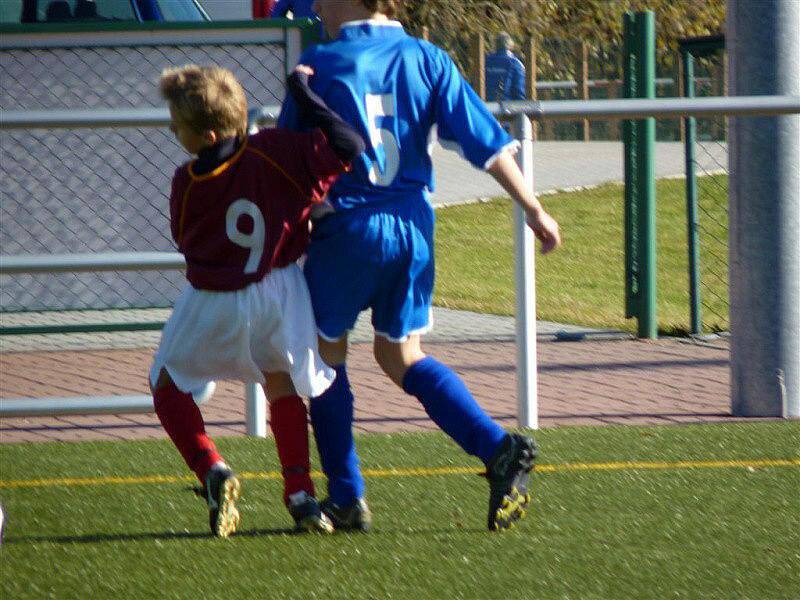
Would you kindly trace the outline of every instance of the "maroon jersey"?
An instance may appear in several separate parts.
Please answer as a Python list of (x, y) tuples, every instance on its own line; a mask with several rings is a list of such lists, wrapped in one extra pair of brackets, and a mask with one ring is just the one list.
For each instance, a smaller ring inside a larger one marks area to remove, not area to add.
[(240, 289), (263, 278), (271, 269), (283, 267), (298, 259), (306, 249), (309, 237), (308, 222), (311, 206), (321, 201), (336, 177), (347, 168), (330, 148), (323, 133), (318, 129), (303, 134), (281, 129), (266, 129), (248, 137), (232, 156), (208, 174), (196, 175), (192, 169), (194, 160), (178, 168), (173, 179), (170, 206), (172, 235), (187, 263), (186, 277), (196, 289), (227, 291)]

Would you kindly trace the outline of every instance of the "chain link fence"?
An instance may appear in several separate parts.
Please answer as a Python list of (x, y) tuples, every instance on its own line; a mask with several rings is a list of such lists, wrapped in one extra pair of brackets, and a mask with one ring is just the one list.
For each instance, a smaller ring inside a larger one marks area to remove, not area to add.
[[(0, 247), (3, 255), (125, 251), (175, 251), (169, 232), (168, 201), (171, 178), (177, 166), (189, 159), (167, 128), (116, 128), (108, 129), (4, 130), (0, 133), (4, 185), (0, 189)], [(282, 30), (261, 29), (262, 40), (253, 39), (253, 28), (243, 30), (243, 43), (217, 43), (215, 30), (197, 30), (194, 42), (182, 44), (170, 43), (170, 31), (155, 32), (119, 44), (106, 36), (98, 40), (87, 34), (68, 47), (6, 47), (14, 42), (7, 39), (0, 50), (3, 84), (0, 90), (0, 109), (9, 110), (164, 107), (156, 83), (163, 68), (191, 63), (220, 65), (232, 70), (243, 84), (251, 106), (277, 105), (283, 98), (287, 58), (291, 61), (298, 52), (288, 53)], [(184, 281), (182, 273), (151, 271), (2, 276), (0, 303), (4, 312), (22, 311), (170, 307)]]
[[(697, 119), (696, 140), (687, 140), (687, 144), (694, 144), (693, 160), (696, 191), (698, 236), (699, 242), (700, 321), (701, 327), (697, 333), (727, 331), (729, 327), (728, 270), (728, 173), (727, 150), (727, 118), (719, 117)], [(720, 50), (694, 59), (694, 95), (699, 97), (724, 95), (724, 51)]]
[[(169, 132), (160, 128), (0, 131), (5, 185), (0, 191), (0, 243), (3, 255), (120, 251), (174, 251), (168, 228), (168, 189), (174, 168), (188, 158)], [(579, 124), (553, 123), (562, 140), (540, 136), (534, 150), (535, 185), (547, 208), (563, 223), (565, 249), (539, 262), (539, 318), (563, 324), (604, 329), (633, 329), (633, 324), (623, 318), (622, 144), (613, 133), (619, 122), (592, 121), (592, 142), (576, 141)], [(283, 42), (166, 44), (152, 41), (146, 44), (84, 46), (64, 48), (3, 49), (4, 84), (0, 93), (0, 105), (4, 110), (103, 107), (135, 108), (160, 105), (156, 81), (162, 68), (189, 62), (221, 64), (233, 70), (245, 86), (251, 106), (274, 105), (282, 101), (287, 55)], [(438, 210), (436, 304), (441, 307), (512, 316), (514, 311), (511, 206), (507, 200), (489, 201), (506, 195), (490, 176), (467, 165), (457, 154), (434, 148), (437, 188), (432, 199)], [(183, 283), (182, 273), (151, 271), (3, 276), (0, 297), (3, 312), (63, 310), (151, 308), (170, 307)], [(657, 142), (655, 163), (659, 186), (659, 254), (671, 261), (660, 282), (662, 331), (687, 331), (688, 313), (684, 160), (678, 120), (659, 121), (659, 131), (675, 128), (679, 137)], [(708, 329), (724, 329), (727, 324), (727, 254), (726, 177), (719, 172), (727, 162), (724, 138), (713, 134), (725, 129), (701, 119), (697, 159), (699, 177), (703, 281), (717, 281), (702, 294)], [(578, 43), (553, 40), (541, 44), (540, 77), (561, 78), (571, 85), (551, 86), (553, 97), (574, 98), (576, 68)], [(592, 99), (617, 96), (613, 82), (621, 79), (619, 48), (603, 48), (590, 53), (589, 72)], [(698, 95), (709, 95), (718, 89), (719, 68), (711, 65), (696, 72)], [(658, 92), (669, 92), (677, 79), (674, 75)], [(664, 57), (665, 68), (675, 69)]]
[[(588, 140), (584, 134), (585, 121), (544, 121), (537, 125), (538, 135), (534, 150), (535, 187), (545, 205), (562, 223), (566, 245), (562, 250), (539, 261), (537, 269), (538, 317), (546, 321), (603, 329), (635, 330), (635, 321), (624, 319), (623, 242), (623, 149), (620, 120), (590, 120)], [(483, 205), (440, 209), (437, 239), (437, 303), (449, 307), (511, 315), (515, 309), (512, 284), (511, 207), (508, 201), (487, 202), (506, 194), (480, 171), (469, 171), (443, 152), (434, 155), (438, 188), (433, 201), (448, 204), (480, 199)], [(656, 119), (657, 226), (659, 331), (679, 335), (691, 334), (687, 221), (687, 193), (684, 126), (681, 119)], [(694, 159), (698, 196), (700, 256), (704, 332), (720, 332), (728, 329), (727, 254), (727, 148), (724, 117), (698, 119), (698, 138)], [(578, 40), (542, 39), (536, 45), (537, 92), (539, 101), (582, 99), (585, 86), (589, 100), (623, 97), (623, 47)], [(680, 97), (683, 93), (680, 51), (669, 48), (656, 51), (656, 97)], [(724, 59), (721, 51), (699, 63), (693, 79), (698, 96), (724, 96)], [(475, 81), (475, 43), (465, 38), (449, 49)], [(437, 32), (431, 32), (431, 41), (437, 43)]]

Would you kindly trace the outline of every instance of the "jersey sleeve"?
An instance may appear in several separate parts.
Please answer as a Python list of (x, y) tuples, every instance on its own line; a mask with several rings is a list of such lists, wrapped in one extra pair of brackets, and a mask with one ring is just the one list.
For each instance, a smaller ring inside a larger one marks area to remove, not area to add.
[(172, 180), (171, 190), (169, 202), (170, 220), (170, 226), (171, 234), (176, 246), (180, 246), (180, 228), (182, 213), (184, 209), (183, 200), (187, 190), (188, 180), (185, 165), (176, 170)]
[(440, 140), (456, 144), (466, 159), (475, 166), (482, 169), (488, 168), (503, 149), (517, 144), (488, 110), (485, 104), (461, 75), (450, 57), (444, 51), (439, 51), (434, 64), (440, 70), (433, 79), (436, 83), (435, 95), (436, 101), (436, 123)]
[[(300, 119), (300, 113), (298, 105), (287, 88), (285, 95), (277, 122), (277, 127), (288, 129), (295, 131), (303, 131)], [(302, 53), (298, 64), (305, 64), (314, 67), (315, 55), (315, 47), (311, 47)]]
[(342, 162), (329, 144), (325, 135), (320, 129), (315, 129), (303, 135), (304, 139), (303, 143), (308, 150), (301, 155), (308, 175), (308, 181), (311, 185), (310, 189), (312, 202), (317, 203), (322, 201), (330, 188), (335, 182), (339, 175), (348, 170), (349, 166)]

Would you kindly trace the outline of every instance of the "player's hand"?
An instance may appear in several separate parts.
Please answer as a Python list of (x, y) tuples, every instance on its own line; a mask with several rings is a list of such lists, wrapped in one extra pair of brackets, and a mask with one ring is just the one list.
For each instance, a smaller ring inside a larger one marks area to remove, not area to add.
[(546, 254), (560, 246), (562, 242), (558, 222), (540, 207), (538, 210), (529, 212), (526, 216), (528, 224), (532, 229), (536, 237), (541, 243), (541, 250), (542, 254)]
[(307, 65), (303, 64), (299, 64), (295, 66), (294, 71), (295, 72), (307, 75), (309, 77), (314, 76), (314, 69)]
[(300, 103), (306, 98), (310, 90), (309, 85), (309, 78), (314, 74), (314, 70), (310, 66), (302, 64), (297, 64), (287, 78), (287, 86), (293, 98)]

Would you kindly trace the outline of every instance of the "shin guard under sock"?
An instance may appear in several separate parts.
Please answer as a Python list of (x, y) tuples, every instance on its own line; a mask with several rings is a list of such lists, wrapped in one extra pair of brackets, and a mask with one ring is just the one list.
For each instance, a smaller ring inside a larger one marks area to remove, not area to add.
[(205, 485), (205, 476), (213, 464), (223, 460), (210, 437), (206, 433), (202, 416), (197, 405), (190, 394), (182, 392), (171, 382), (154, 390), (154, 403), (155, 411), (162, 425), (188, 466), (197, 476), (201, 483)]
[(274, 436), (277, 450), (281, 465), (284, 482), (284, 503), (288, 503), (289, 495), (302, 491), (307, 492), (310, 496), (315, 496), (314, 485), (310, 477), (310, 468), (308, 430), (308, 420), (306, 407), (302, 399), (296, 395), (281, 397), (269, 403), (270, 416), (269, 423)]
[(428, 356), (409, 367), (403, 379), (403, 388), (405, 392), (417, 397), (432, 420), (469, 454), (479, 457), (485, 464), (491, 459), (507, 434), (477, 403), (459, 376), (445, 365)]

